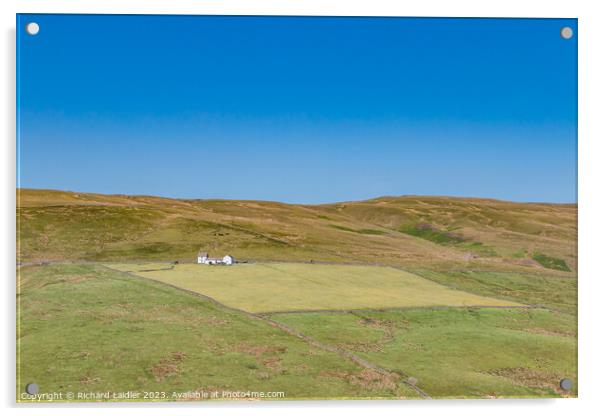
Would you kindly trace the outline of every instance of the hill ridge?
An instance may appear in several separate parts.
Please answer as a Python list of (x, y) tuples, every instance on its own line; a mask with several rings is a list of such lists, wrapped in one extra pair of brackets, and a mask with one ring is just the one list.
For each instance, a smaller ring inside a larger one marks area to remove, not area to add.
[(86, 195), (104, 197), (110, 197), (136, 199), (142, 199), (147, 198), (191, 202), (218, 201), (245, 202), (268, 203), (296, 206), (302, 206), (315, 207), (356, 203), (369, 202), (387, 202), (387, 200), (412, 199), (435, 200), (467, 201), (516, 204), (525, 205), (539, 205), (562, 206), (576, 207), (578, 203), (564, 202), (534, 201), (518, 201), (508, 200), (490, 197), (468, 196), (442, 195), (423, 195), (413, 194), (391, 195), (383, 195), (365, 199), (349, 200), (319, 203), (314, 204), (310, 203), (301, 203), (259, 199), (238, 199), (216, 198), (187, 198), (164, 196), (160, 195), (140, 194), (105, 193), (91, 192), (83, 192), (66, 190), (35, 188), (17, 188), (17, 195), (21, 192), (38, 192), (42, 193), (46, 192), (51, 193), (73, 195)]
[(230, 252), (238, 258), (253, 260), (318, 261), (376, 263), (396, 266), (429, 264), (435, 267), (488, 268), (508, 270), (539, 270), (546, 267), (553, 273), (575, 270), (576, 263), (577, 205), (525, 203), (483, 199), (428, 196), (382, 197), (368, 200), (316, 205), (295, 204), (267, 201), (202, 199), (187, 200), (150, 196), (107, 195), (55, 190), (18, 189), (17, 211), (20, 261), (53, 260), (84, 260), (95, 261), (135, 259), (192, 261), (200, 247), (208, 251)]

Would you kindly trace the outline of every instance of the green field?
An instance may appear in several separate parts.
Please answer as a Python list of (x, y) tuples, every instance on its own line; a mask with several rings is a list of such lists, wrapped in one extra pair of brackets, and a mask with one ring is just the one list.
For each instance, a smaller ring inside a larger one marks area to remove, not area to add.
[(537, 305), (575, 315), (577, 310), (577, 279), (569, 277), (547, 274), (526, 273), (464, 270), (438, 271), (423, 269), (413, 269), (412, 271), (419, 275), (452, 288), (480, 295), (512, 300), (531, 305)]
[[(557, 387), (559, 378), (568, 377), (576, 381), (576, 320), (574, 315), (542, 309), (497, 309), (461, 307), (408, 309), (380, 311), (360, 310), (335, 312), (271, 313), (264, 317), (257, 317), (221, 306), (201, 297), (158, 282), (108, 268), (103, 265), (63, 264), (19, 268), (18, 392), (32, 380), (42, 386), (42, 392), (153, 391), (169, 392), (163, 400), (182, 400), (171, 395), (188, 392), (249, 391), (282, 391), (288, 399), (330, 398), (420, 398), (419, 394), (405, 383), (409, 380), (424, 393), (436, 398), (457, 397), (479, 398), (496, 397), (556, 397), (576, 395), (576, 386), (571, 392), (562, 392)], [(336, 352), (319, 347), (273, 325), (274, 320), (295, 329), (326, 346), (353, 354), (388, 371), (386, 375), (367, 369)], [(122, 265), (123, 270), (140, 270), (142, 265)], [(193, 266), (217, 271), (239, 268)], [(302, 265), (307, 268), (327, 266)], [(154, 267), (166, 265), (145, 264)]]
[(450, 306), (521, 306), (515, 302), (476, 295), (446, 287), (402, 270), (389, 267), (282, 263), (268, 264), (241, 264), (229, 267), (216, 267), (193, 264), (180, 264), (173, 266), (166, 264), (110, 264), (111, 268), (132, 273), (206, 295), (228, 306), (252, 312), (266, 312), (300, 310), (372, 309)]
[(285, 399), (364, 397), (403, 398), (417, 397), (416, 392), (396, 380), (392, 380), (358, 366), (334, 353), (321, 350), (262, 321), (237, 312), (221, 308), (196, 296), (150, 281), (133, 278), (98, 265), (52, 265), (20, 268), (18, 332), (18, 392), (23, 392), (26, 383), (35, 382), (40, 386), (40, 393), (55, 392), (95, 392), (154, 391), (169, 392), (168, 400), (175, 400), (170, 394), (194, 391), (244, 391), (285, 392)]
[(417, 386), (436, 398), (533, 397), (552, 397), (573, 396), (577, 392), (564, 392), (559, 389), (558, 381), (566, 377), (576, 380), (577, 370), (576, 321), (572, 316), (545, 310), (495, 309), (449, 309), (445, 310), (418, 310), (377, 312), (363, 311), (351, 314), (331, 313), (277, 314), (270, 318), (286, 323), (319, 340), (352, 351), (373, 362), (398, 373), (415, 377)]

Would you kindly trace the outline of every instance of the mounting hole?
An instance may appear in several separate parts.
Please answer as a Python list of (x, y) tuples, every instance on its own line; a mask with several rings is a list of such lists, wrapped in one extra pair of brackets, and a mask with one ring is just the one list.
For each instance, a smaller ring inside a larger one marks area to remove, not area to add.
[(38, 23), (34, 22), (31, 22), (26, 25), (26, 32), (30, 35), (37, 35), (39, 32), (40, 28)]
[(562, 38), (565, 39), (571, 39), (573, 36), (573, 32), (572, 28), (567, 26), (568, 27), (563, 27), (560, 32)]
[(39, 392), (39, 388), (37, 384), (35, 383), (30, 383), (25, 386), (25, 390), (27, 394), (34, 395), (38, 393)]
[(563, 390), (567, 391), (571, 389), (573, 385), (572, 380), (565, 378), (560, 381), (560, 388)]

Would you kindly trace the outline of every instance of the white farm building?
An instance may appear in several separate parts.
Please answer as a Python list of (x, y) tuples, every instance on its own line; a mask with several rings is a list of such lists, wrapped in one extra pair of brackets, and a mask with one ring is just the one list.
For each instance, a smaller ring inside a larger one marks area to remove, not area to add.
[(197, 258), (197, 263), (200, 264), (213, 265), (220, 264), (227, 265), (231, 265), (235, 263), (235, 259), (230, 255), (226, 255), (222, 258), (215, 258), (209, 257), (207, 252), (199, 252)]

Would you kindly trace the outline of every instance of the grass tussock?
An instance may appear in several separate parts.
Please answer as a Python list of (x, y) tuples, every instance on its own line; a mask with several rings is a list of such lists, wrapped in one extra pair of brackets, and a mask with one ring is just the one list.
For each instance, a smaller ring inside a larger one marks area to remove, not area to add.
[(544, 254), (539, 252), (533, 253), (533, 259), (546, 268), (555, 270), (566, 271), (571, 271), (564, 260), (550, 256)]

